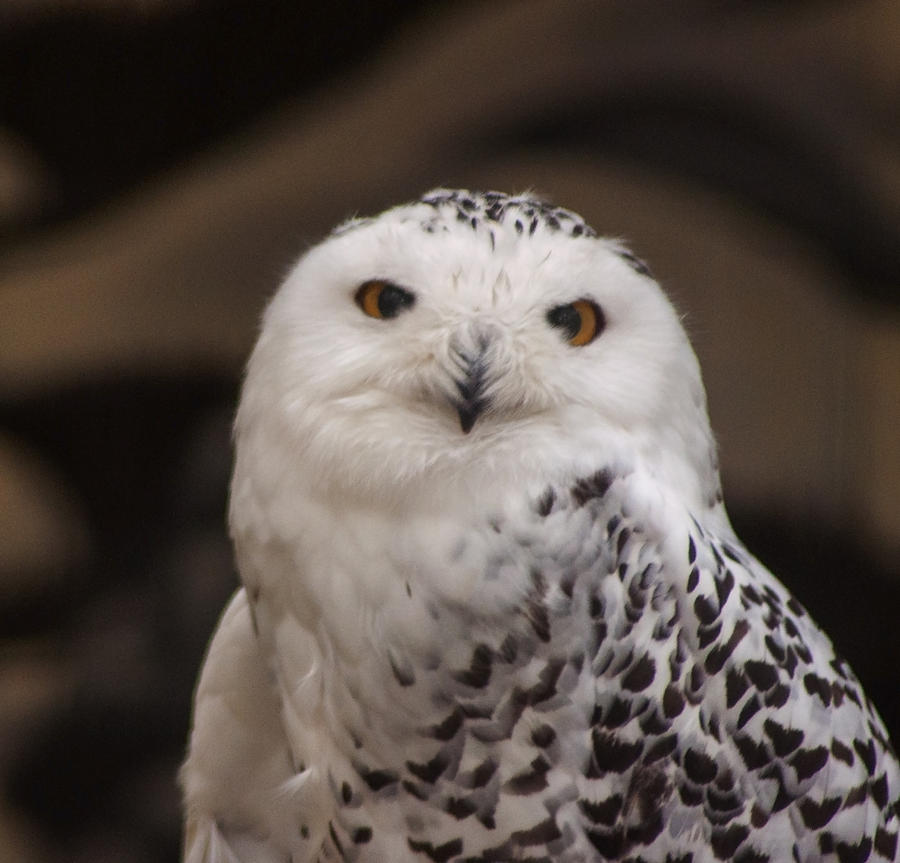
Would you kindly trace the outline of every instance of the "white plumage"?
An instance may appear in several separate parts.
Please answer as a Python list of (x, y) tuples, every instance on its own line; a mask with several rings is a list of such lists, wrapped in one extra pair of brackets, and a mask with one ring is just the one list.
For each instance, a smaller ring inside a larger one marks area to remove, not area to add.
[(852, 674), (795, 599), (739, 544), (724, 509), (698, 365), (676, 315), (645, 267), (616, 242), (599, 239), (578, 215), (525, 197), (437, 189), (417, 202), (345, 224), (303, 258), (270, 304), (251, 360), (238, 413), (230, 521), (243, 586), (223, 616), (199, 681), (189, 756), (183, 770), (188, 863), (231, 861), (671, 861), (894, 860), (897, 855), (899, 772), (883, 727)]

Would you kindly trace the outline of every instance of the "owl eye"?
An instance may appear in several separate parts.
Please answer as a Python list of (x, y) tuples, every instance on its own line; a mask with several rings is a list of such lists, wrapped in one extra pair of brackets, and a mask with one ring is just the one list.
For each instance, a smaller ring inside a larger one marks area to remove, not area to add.
[(365, 314), (373, 318), (384, 319), (394, 318), (414, 304), (415, 298), (412, 293), (390, 282), (382, 280), (370, 280), (363, 283), (355, 293), (355, 301)]
[(591, 300), (581, 299), (568, 304), (555, 307), (547, 313), (547, 320), (549, 324), (562, 330), (569, 344), (578, 347), (588, 344), (592, 341), (601, 333), (605, 326), (605, 318), (599, 306)]

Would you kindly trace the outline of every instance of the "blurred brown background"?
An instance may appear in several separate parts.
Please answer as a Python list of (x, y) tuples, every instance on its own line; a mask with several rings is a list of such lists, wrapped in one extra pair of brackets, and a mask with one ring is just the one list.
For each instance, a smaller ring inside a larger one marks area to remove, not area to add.
[(297, 255), (338, 220), (406, 199), (438, 184), (539, 192), (584, 214), (599, 231), (624, 237), (647, 260), (682, 310), (705, 372), (730, 511), (740, 534), (812, 610), (848, 656), (898, 739), (900, 726), (900, 304), (900, 8), (895, 0), (665, 3), (636, 0), (318, 3), (279, 0), (7, 0), (0, 8), (0, 833), (0, 859), (22, 861), (175, 861), (180, 836), (174, 776), (186, 737), (191, 686), (215, 617), (236, 582), (224, 529), (230, 417), (261, 307)]

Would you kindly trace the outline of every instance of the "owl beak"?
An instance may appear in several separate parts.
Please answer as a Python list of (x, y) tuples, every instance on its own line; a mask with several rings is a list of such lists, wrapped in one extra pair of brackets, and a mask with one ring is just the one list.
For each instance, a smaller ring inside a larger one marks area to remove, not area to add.
[(476, 400), (473, 401), (461, 400), (456, 402), (456, 405), (462, 431), (466, 434), (470, 432), (483, 409), (483, 402)]
[(486, 372), (486, 366), (483, 352), (471, 359), (464, 357), (463, 376), (455, 380), (458, 397), (453, 402), (459, 417), (461, 430), (466, 434), (470, 432), (478, 418), (490, 403), (484, 396)]

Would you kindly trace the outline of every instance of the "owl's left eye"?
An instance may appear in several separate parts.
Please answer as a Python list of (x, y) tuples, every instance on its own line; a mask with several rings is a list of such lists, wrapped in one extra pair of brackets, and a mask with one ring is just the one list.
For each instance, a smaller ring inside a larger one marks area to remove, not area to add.
[(363, 283), (357, 290), (355, 294), (355, 300), (364, 313), (374, 318), (383, 319), (393, 318), (412, 306), (415, 301), (415, 296), (407, 290), (385, 280), (370, 280)]
[(599, 306), (591, 300), (580, 299), (571, 303), (552, 308), (547, 314), (547, 321), (551, 326), (561, 329), (570, 345), (578, 347), (586, 345), (592, 341), (601, 333), (605, 326), (605, 318)]

